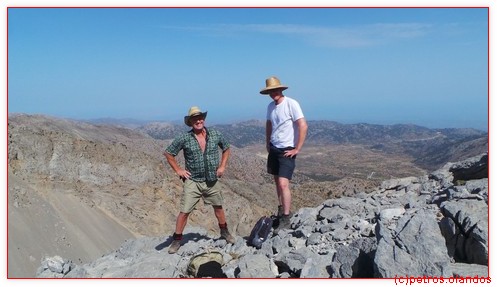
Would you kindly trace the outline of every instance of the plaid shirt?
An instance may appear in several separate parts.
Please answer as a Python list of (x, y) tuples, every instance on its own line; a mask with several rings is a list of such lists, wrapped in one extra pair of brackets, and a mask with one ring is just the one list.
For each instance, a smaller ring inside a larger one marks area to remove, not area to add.
[(193, 129), (176, 137), (171, 144), (164, 150), (175, 157), (182, 149), (184, 154), (186, 168), (191, 174), (190, 179), (197, 182), (208, 181), (213, 181), (217, 180), (217, 170), (220, 160), (220, 155), (218, 147), (224, 152), (230, 147), (230, 145), (219, 131), (213, 130), (209, 130), (206, 128), (206, 143), (205, 152), (203, 153), (193, 132)]

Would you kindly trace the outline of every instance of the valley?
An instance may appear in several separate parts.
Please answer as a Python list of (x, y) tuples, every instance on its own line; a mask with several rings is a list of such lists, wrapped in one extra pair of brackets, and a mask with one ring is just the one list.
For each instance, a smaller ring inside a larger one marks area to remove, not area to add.
[[(9, 277), (32, 277), (44, 256), (58, 254), (79, 263), (83, 263), (116, 248), (125, 240), (145, 236), (163, 236), (166, 240), (173, 232), (181, 190), (181, 182), (164, 160), (162, 152), (175, 134), (184, 131), (186, 127), (165, 123), (157, 123), (131, 128), (124, 125), (96, 124), (38, 115), (9, 115), (8, 132), (8, 248)], [(410, 126), (389, 127), (368, 125), (343, 125), (331, 122), (310, 122), (309, 139), (298, 157), (295, 176), (292, 181), (293, 209), (316, 206), (327, 199), (372, 192), (382, 180), (425, 174), (448, 160), (488, 151), (488, 134), (477, 131), (459, 130), (442, 131)], [(232, 141), (232, 153), (225, 176), (222, 181), (225, 191), (225, 205), (229, 225), (234, 234), (247, 236), (256, 218), (276, 212), (277, 204), (272, 177), (266, 173), (265, 151), (263, 147), (264, 130), (258, 121), (233, 125), (217, 126)], [(202, 206), (190, 216), (189, 226), (202, 226), (214, 237), (218, 236), (218, 229), (211, 207)]]

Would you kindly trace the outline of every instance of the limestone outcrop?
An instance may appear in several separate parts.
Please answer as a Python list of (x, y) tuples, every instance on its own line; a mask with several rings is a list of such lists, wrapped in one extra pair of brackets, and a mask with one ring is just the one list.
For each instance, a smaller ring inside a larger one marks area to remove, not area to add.
[(229, 244), (224, 240), (213, 237), (203, 228), (191, 227), (186, 230), (182, 245), (177, 254), (167, 254), (167, 248), (172, 241), (170, 237), (143, 237), (126, 241), (119, 249), (87, 264), (78, 264), (55, 255), (45, 258), (38, 270), (37, 277), (54, 278), (184, 278), (192, 277), (187, 273), (189, 259), (199, 253), (214, 250), (223, 253), (222, 277), (233, 278), (393, 278), (397, 276), (411, 276), (462, 277), (471, 276), (488, 277), (488, 153), (456, 163), (449, 163), (440, 169), (425, 176), (384, 181), (377, 189), (351, 197), (329, 199), (314, 208), (302, 208), (293, 215), (291, 229), (281, 230), (264, 243), (260, 250), (246, 245), (246, 237), (238, 235), (235, 244)]

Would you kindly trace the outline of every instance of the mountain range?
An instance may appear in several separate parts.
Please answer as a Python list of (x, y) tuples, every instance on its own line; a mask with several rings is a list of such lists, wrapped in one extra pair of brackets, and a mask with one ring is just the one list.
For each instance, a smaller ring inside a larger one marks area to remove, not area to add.
[[(125, 122), (113, 123), (106, 121), (95, 123), (56, 118), (42, 115), (9, 114), (8, 121), (8, 277), (13, 278), (32, 277), (44, 256), (58, 254), (77, 263), (88, 262), (116, 248), (125, 240), (145, 236), (169, 235), (173, 230), (181, 190), (181, 182), (164, 160), (162, 152), (176, 134), (188, 130), (188, 126), (162, 122), (129, 124)], [(328, 199), (366, 192), (383, 180), (408, 176), (419, 176), (450, 161), (456, 161), (488, 151), (488, 133), (470, 129), (431, 129), (410, 125), (383, 126), (364, 124), (348, 125), (325, 121), (309, 121), (309, 132), (306, 144), (299, 157), (295, 177), (292, 183), (294, 209), (318, 205)], [(275, 212), (277, 204), (272, 178), (265, 172), (264, 125), (263, 121), (251, 121), (236, 124), (211, 126), (223, 132), (232, 144), (232, 153), (223, 182), (229, 226), (233, 233), (239, 235), (247, 234), (258, 217)], [(219, 231), (211, 208), (200, 206), (190, 217), (189, 226), (202, 226), (212, 235)]]
[[(306, 140), (306, 145), (317, 146), (342, 145), (360, 145), (372, 150), (376, 150), (388, 154), (401, 154), (410, 156), (420, 168), (431, 170), (437, 169), (447, 162), (460, 160), (483, 152), (487, 149), (488, 133), (476, 129), (466, 128), (460, 128), (432, 129), (410, 124), (380, 125), (362, 123), (354, 124), (343, 124), (332, 121), (309, 121), (308, 134)], [(256, 145), (264, 146), (265, 140), (265, 122), (260, 120), (253, 120), (234, 124), (216, 125), (212, 127), (223, 132), (231, 143), (240, 148)], [(152, 137), (158, 139), (171, 139), (177, 134), (187, 128), (183, 125), (157, 122), (153, 122), (138, 127), (137, 129), (142, 130)]]

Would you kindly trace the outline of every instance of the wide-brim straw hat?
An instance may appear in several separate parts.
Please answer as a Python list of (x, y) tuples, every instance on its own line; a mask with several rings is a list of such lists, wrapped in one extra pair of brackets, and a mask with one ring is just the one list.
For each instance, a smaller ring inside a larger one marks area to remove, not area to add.
[(273, 76), (267, 79), (266, 80), (266, 87), (259, 92), (264, 95), (267, 94), (268, 94), (272, 91), (270, 90), (279, 89), (284, 90), (288, 88), (287, 86), (282, 85), (280, 81), (277, 77)]
[(200, 115), (205, 119), (207, 115), (207, 110), (206, 112), (202, 112), (199, 107), (195, 106), (193, 106), (189, 109), (188, 114), (188, 115), (184, 117), (184, 121), (187, 126), (191, 126), (190, 119), (192, 117)]

